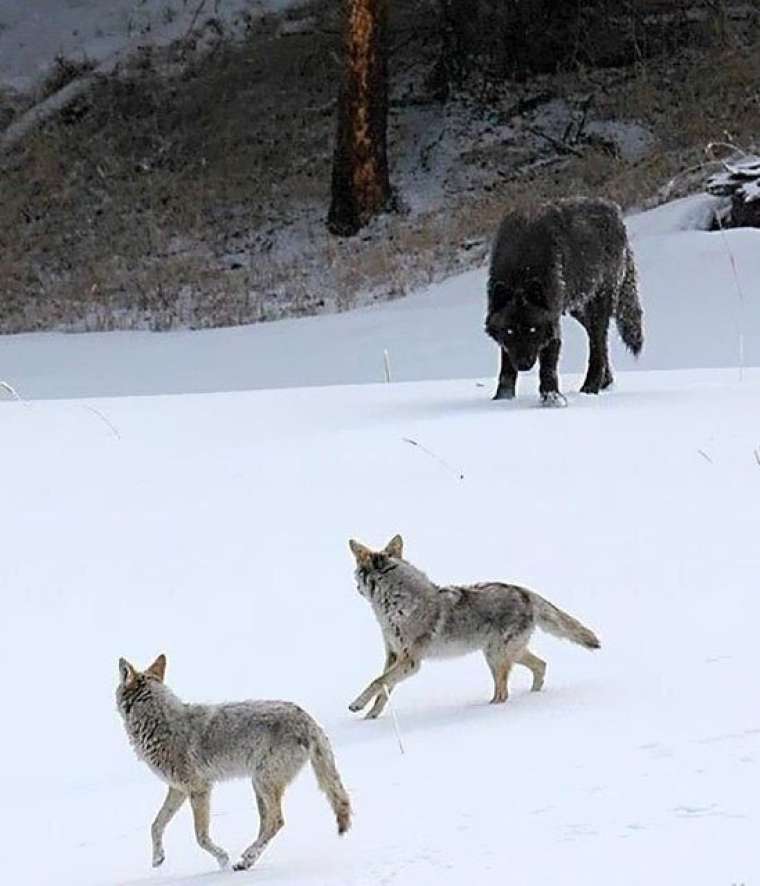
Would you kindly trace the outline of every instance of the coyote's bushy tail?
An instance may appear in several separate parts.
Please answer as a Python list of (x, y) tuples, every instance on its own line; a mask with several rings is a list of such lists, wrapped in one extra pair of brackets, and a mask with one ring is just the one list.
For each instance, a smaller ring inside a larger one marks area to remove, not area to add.
[(633, 354), (638, 356), (643, 346), (643, 333), (642, 310), (638, 295), (637, 276), (634, 258), (630, 247), (626, 247), (626, 262), (624, 276), (618, 294), (615, 313), (618, 331), (624, 343)]
[(339, 835), (345, 833), (351, 825), (351, 809), (350, 800), (339, 775), (329, 740), (323, 730), (314, 721), (313, 726), (309, 751), (311, 764), (319, 786), (326, 795), (335, 814), (337, 822)]
[(574, 618), (534, 592), (531, 593), (537, 625), (543, 630), (555, 636), (568, 640), (589, 649), (598, 649), (601, 645), (599, 640), (593, 632)]

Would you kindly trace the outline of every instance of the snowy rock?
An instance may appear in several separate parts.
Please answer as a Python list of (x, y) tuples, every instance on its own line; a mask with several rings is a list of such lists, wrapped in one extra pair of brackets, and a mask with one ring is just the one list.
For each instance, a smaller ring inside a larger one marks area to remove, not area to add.
[(737, 160), (724, 162), (724, 169), (707, 180), (706, 189), (708, 193), (718, 196), (730, 198), (730, 204), (718, 218), (720, 224), (727, 227), (760, 227), (760, 157), (749, 155)]

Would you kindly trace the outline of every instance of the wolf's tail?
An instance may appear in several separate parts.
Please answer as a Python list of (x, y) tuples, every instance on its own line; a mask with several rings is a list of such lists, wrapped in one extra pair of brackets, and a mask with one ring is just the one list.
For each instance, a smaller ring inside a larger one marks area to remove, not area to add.
[(311, 764), (319, 786), (326, 795), (336, 817), (339, 835), (345, 833), (351, 825), (351, 809), (350, 800), (339, 775), (330, 743), (326, 735), (319, 725), (312, 721), (311, 740), (309, 751)]
[(626, 246), (625, 267), (623, 279), (619, 289), (616, 307), (616, 322), (619, 333), (624, 343), (633, 354), (638, 356), (642, 348), (644, 340), (642, 318), (642, 308), (639, 300), (636, 268), (633, 255), (630, 246)]
[(536, 622), (541, 629), (555, 636), (568, 640), (589, 649), (598, 649), (601, 645), (599, 640), (593, 632), (574, 618), (534, 592), (530, 592), (534, 608)]

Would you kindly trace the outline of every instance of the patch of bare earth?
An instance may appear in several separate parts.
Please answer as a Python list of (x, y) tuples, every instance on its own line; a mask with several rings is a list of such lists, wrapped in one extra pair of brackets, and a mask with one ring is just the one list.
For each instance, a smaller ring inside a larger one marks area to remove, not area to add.
[[(237, 324), (336, 310), (402, 295), (409, 289), (481, 262), (503, 211), (541, 199), (578, 193), (607, 195), (630, 207), (652, 200), (674, 176), (677, 189), (694, 186), (684, 171), (704, 162), (704, 145), (716, 139), (751, 146), (760, 109), (760, 38), (757, 18), (749, 16), (698, 46), (621, 68), (585, 69), (495, 85), (467, 77), (441, 102), (433, 98), (429, 75), (438, 57), (435, 42), (402, 14), (394, 21), (390, 142), (392, 178), (405, 212), (380, 217), (359, 237), (343, 241), (326, 233), (340, 41), (335, 5), (317, 1), (287, 17), (257, 20), (242, 43), (219, 39), (204, 56), (189, 59), (184, 47), (137, 59), (117, 76), (105, 79), (0, 161), (0, 331), (197, 327)], [(7, 124), (24, 106), (0, 95), (0, 124)]]

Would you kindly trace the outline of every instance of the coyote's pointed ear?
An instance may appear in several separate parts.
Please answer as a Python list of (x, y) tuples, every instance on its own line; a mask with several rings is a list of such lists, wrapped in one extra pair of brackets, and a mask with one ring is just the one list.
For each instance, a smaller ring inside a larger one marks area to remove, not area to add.
[(370, 564), (373, 552), (370, 549), (353, 539), (349, 539), (349, 546), (359, 566), (367, 566)]
[(163, 683), (166, 667), (166, 657), (164, 654), (160, 654), (152, 664), (146, 669), (145, 674), (154, 677)]
[(390, 557), (397, 559), (402, 559), (403, 555), (403, 540), (400, 534), (397, 534), (389, 541), (384, 550), (385, 553)]
[(127, 686), (133, 682), (136, 677), (137, 673), (136, 669), (125, 659), (121, 657), (118, 662), (120, 679), (123, 685)]

